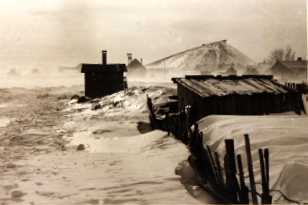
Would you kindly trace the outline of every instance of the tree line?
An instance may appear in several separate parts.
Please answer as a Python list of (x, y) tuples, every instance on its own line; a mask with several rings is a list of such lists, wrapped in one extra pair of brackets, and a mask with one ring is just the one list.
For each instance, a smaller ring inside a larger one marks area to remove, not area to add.
[(287, 46), (285, 49), (281, 48), (275, 49), (271, 51), (268, 61), (271, 63), (273, 63), (277, 61), (277, 60), (286, 61), (291, 61), (295, 60), (295, 56), (296, 52), (291, 48), (293, 47)]

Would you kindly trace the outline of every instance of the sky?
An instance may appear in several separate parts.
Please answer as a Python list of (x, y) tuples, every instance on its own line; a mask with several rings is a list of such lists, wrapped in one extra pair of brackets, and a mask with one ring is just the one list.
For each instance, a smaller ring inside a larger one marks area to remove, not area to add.
[(307, 0), (301, 0), (165, 0), (30, 0), (0, 0), (0, 69), (9, 69), (13, 68), (22, 69), (56, 69), (60, 66), (75, 66), (80, 63), (101, 63), (101, 50), (107, 50), (108, 63), (127, 63), (127, 53), (132, 53), (134, 58), (143, 59), (143, 63), (147, 64), (157, 60), (188, 49), (216, 41), (227, 39), (227, 43), (239, 50), (256, 62), (261, 62), (268, 56), (271, 50), (291, 46), (297, 55), (307, 59)]

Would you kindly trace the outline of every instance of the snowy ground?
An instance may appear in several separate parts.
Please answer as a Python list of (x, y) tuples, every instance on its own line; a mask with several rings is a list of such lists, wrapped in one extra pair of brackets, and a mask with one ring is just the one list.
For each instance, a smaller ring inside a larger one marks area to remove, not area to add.
[[(162, 100), (164, 95), (172, 94), (175, 89), (158, 87), (133, 87), (126, 95), (122, 92), (99, 100), (95, 103), (78, 104), (69, 98), (74, 94), (83, 95), (83, 85), (78, 86), (47, 87), (11, 88), (0, 88), (0, 204), (7, 204), (169, 204), (186, 204), (213, 203), (212, 199), (196, 186), (195, 177), (186, 160), (190, 153), (184, 145), (162, 131), (149, 131), (148, 115), (145, 105), (146, 93), (158, 101)], [(84, 145), (84, 150), (77, 151), (77, 147), (81, 144)], [(100, 109), (92, 110), (93, 105), (99, 105)]]
[[(77, 104), (75, 100), (69, 100), (74, 95), (83, 95), (83, 74), (68, 74), (70, 79), (54, 73), (35, 76), (1, 77), (0, 94), (0, 204), (141, 204), (183, 204), (214, 203), (213, 199), (196, 185), (196, 177), (187, 162), (188, 150), (184, 145), (162, 131), (150, 131), (148, 117), (145, 102), (147, 93), (156, 102), (164, 101), (164, 96), (175, 94), (174, 84), (166, 82), (156, 83), (149, 81), (128, 82), (130, 90), (126, 93), (121, 92), (98, 100), (94, 103)], [(270, 148), (271, 157), (271, 187), (282, 190), (292, 198), (307, 203), (307, 170), (307, 150), (307, 127), (307, 118), (287, 117), (284, 122), (273, 124), (275, 117), (246, 118), (236, 117), (208, 117), (201, 128), (213, 138), (209, 143), (220, 152), (224, 152), (220, 140), (230, 137), (238, 138), (236, 142), (239, 153), (242, 149), (241, 145), (243, 132), (258, 136), (252, 139), (254, 148)], [(289, 138), (287, 134), (293, 125), (298, 129)], [(259, 122), (264, 122), (269, 131), (261, 131)], [(278, 203), (286, 203), (279, 195), (274, 195)], [(279, 132), (285, 136), (282, 141), (278, 136)], [(254, 167), (258, 168), (258, 161), (255, 161)], [(78, 146), (85, 149), (77, 151)], [(284, 176), (295, 176), (290, 178)]]

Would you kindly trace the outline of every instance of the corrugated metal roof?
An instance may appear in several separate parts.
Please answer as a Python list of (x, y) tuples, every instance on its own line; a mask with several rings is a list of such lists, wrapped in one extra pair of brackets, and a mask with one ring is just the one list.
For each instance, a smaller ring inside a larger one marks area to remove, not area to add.
[(119, 72), (126, 72), (127, 70), (126, 65), (124, 64), (109, 64), (105, 65), (99, 64), (82, 64), (82, 66), (81, 73), (92, 72), (102, 72), (106, 71)]
[(184, 78), (174, 78), (172, 79), (174, 83), (178, 83), (194, 92), (202, 97), (217, 96), (224, 96), (233, 94), (242, 95), (248, 95), (265, 93), (276, 94), (282, 93), (295, 92), (295, 91), (285, 86), (278, 83), (272, 79), (272, 76), (221, 76), (217, 77), (213, 76), (187, 76)]
[(307, 69), (307, 62), (306, 60), (303, 60), (299, 61), (279, 61), (288, 68), (293, 69)]

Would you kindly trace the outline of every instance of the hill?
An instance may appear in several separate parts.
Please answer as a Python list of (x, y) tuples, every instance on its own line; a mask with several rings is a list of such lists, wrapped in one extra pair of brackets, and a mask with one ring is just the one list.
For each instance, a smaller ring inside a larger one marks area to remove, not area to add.
[(228, 44), (226, 40), (214, 42), (208, 44), (204, 44), (200, 46), (181, 52), (175, 54), (165, 58), (156, 61), (146, 65), (146, 69), (161, 69), (192, 70), (197, 70), (203, 72), (207, 71), (210, 72), (217, 70), (225, 70), (229, 68), (233, 64), (239, 67), (245, 67), (245, 68), (249, 65), (256, 65), (256, 62), (251, 59), (238, 50), (232, 46)]

